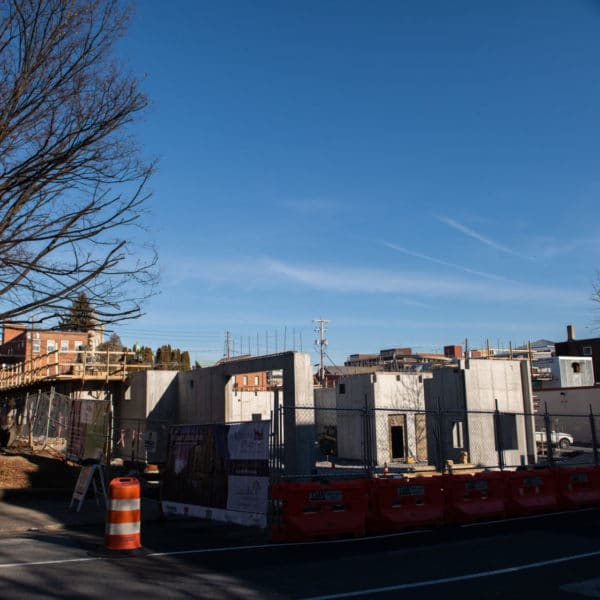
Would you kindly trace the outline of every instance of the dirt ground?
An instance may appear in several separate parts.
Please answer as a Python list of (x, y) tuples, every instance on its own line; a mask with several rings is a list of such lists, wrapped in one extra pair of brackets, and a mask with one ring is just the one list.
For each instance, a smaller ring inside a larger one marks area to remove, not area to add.
[(32, 452), (28, 447), (16, 448), (11, 447), (0, 452), (0, 489), (55, 488), (73, 488), (79, 473), (80, 467), (61, 458), (44, 451)]

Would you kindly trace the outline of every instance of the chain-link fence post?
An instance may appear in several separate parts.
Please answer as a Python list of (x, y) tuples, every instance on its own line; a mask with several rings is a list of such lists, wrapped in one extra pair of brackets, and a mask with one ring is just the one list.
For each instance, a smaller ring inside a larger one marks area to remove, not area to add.
[(113, 416), (113, 411), (112, 394), (107, 391), (106, 397), (108, 402), (105, 416), (106, 432), (104, 454), (106, 468), (109, 468), (111, 464), (113, 443), (113, 425), (114, 421)]
[(47, 446), (48, 442), (49, 432), (51, 417), (52, 406), (55, 392), (54, 387), (52, 387), (49, 394), (48, 403), (48, 409), (46, 422), (45, 433), (43, 448)]
[(501, 414), (500, 414), (498, 401), (499, 400), (495, 399), (495, 408), (494, 415), (495, 429), (496, 445), (498, 456), (498, 465), (501, 471), (504, 469), (503, 437), (502, 428)]
[(363, 447), (363, 465), (366, 472), (370, 474), (373, 467), (372, 437), (371, 426), (367, 397), (365, 395), (365, 400), (364, 407), (362, 411), (363, 417), (363, 438), (364, 442)]
[(594, 463), (597, 467), (599, 463), (598, 458), (598, 443), (597, 439), (595, 421), (595, 417), (593, 413), (592, 405), (590, 403), (590, 415), (589, 415), (591, 431), (592, 446), (593, 448)]
[(545, 401), (544, 424), (546, 435), (547, 448), (548, 462), (550, 467), (554, 467), (554, 450), (552, 436), (552, 427), (551, 416), (548, 411), (547, 404)]
[(446, 450), (445, 420), (441, 405), (440, 398), (437, 398), (437, 410), (438, 432), (438, 462), (437, 469), (440, 473), (444, 473), (447, 467)]
[(26, 395), (26, 408), (28, 428), (28, 444), (30, 449), (33, 450), (33, 432), (32, 417), (31, 400), (30, 395), (28, 392)]

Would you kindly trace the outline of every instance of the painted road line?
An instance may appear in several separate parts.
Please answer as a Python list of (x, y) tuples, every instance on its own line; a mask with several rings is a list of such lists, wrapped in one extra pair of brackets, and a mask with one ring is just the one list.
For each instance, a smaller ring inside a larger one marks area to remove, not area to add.
[(325, 540), (301, 542), (292, 542), (271, 544), (249, 545), (226, 547), (217, 548), (195, 549), (178, 551), (150, 553), (146, 556), (152, 557), (169, 556), (191, 554), (201, 554), (232, 551), (251, 550), (272, 549), (276, 550), (281, 548), (323, 545), (351, 543), (356, 542), (379, 540), (390, 538), (400, 537), (430, 532), (432, 530), (414, 530), (382, 535), (330, 540)]
[[(371, 536), (367, 537), (338, 540), (326, 540), (311, 542), (293, 542), (278, 544), (245, 545), (195, 549), (177, 551), (159, 552), (150, 553), (136, 556), (136, 558), (147, 557), (164, 557), (185, 555), (192, 554), (205, 554), (251, 550), (276, 550), (285, 547), (312, 546), (316, 545), (335, 544), (363, 541), (367, 541), (425, 533), (430, 530), (416, 530), (408, 532), (402, 532), (380, 536)], [(0, 569), (65, 564), (80, 562), (107, 561), (112, 561), (133, 558), (127, 554), (122, 556), (102, 556), (81, 558), (61, 559), (42, 561), (8, 563), (0, 564)]]
[(459, 525), (462, 528), (470, 528), (484, 525), (499, 524), (510, 522), (526, 520), (530, 520), (561, 516), (561, 515), (577, 513), (593, 511), (597, 511), (599, 507), (591, 507), (587, 508), (575, 509), (550, 513), (545, 513), (526, 515), (515, 517), (509, 517), (495, 520), (481, 521)]
[(457, 576), (388, 586), (358, 590), (347, 592), (307, 597), (302, 600), (331, 600), (355, 597), (427, 587), (443, 584), (462, 582), (482, 578), (518, 572), (531, 569), (543, 567), (566, 562), (600, 556), (600, 550), (591, 552), (548, 560), (489, 571), (485, 571)]
[(61, 559), (41, 561), (9, 563), (0, 564), (0, 569), (16, 568), (23, 567), (53, 565), (73, 563), (92, 562), (105, 559), (98, 557), (87, 557), (85, 558)]

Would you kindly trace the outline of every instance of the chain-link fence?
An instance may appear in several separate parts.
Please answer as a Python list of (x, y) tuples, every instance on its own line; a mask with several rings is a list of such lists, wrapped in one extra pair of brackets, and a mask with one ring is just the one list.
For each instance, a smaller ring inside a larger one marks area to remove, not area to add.
[(118, 458), (135, 463), (166, 463), (169, 427), (169, 423), (165, 420), (122, 418), (115, 418), (112, 428), (112, 441), (111, 445), (113, 458)]
[(107, 435), (110, 410), (110, 405), (107, 401), (88, 399), (74, 399), (52, 390), (28, 394), (24, 398), (8, 401), (8, 410), (5, 414), (3, 426), (11, 433), (12, 443), (30, 446), (33, 449), (51, 451), (72, 461), (80, 461), (88, 458), (101, 459), (107, 451)]
[(467, 471), (481, 469), (514, 469), (539, 465), (599, 464), (600, 416), (591, 412), (587, 415), (559, 413), (524, 413), (495, 411), (440, 410), (402, 410), (395, 408), (357, 408), (279, 407), (273, 412), (271, 466), (274, 477), (294, 478), (362, 476), (378, 472), (403, 473), (419, 472), (424, 473)]

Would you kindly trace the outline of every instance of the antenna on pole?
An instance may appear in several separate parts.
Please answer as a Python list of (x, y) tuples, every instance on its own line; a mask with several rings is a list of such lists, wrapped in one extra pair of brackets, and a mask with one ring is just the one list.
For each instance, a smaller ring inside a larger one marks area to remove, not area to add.
[(226, 332), (225, 347), (225, 358), (230, 359), (231, 352), (230, 345), (231, 344), (230, 333), (229, 331)]
[(319, 375), (320, 383), (321, 387), (324, 387), (325, 374), (324, 373), (324, 362), (325, 350), (328, 342), (325, 337), (326, 329), (326, 324), (330, 322), (329, 320), (321, 319), (317, 319), (312, 322), (317, 324), (314, 331), (320, 336), (314, 343), (320, 348), (320, 368)]

